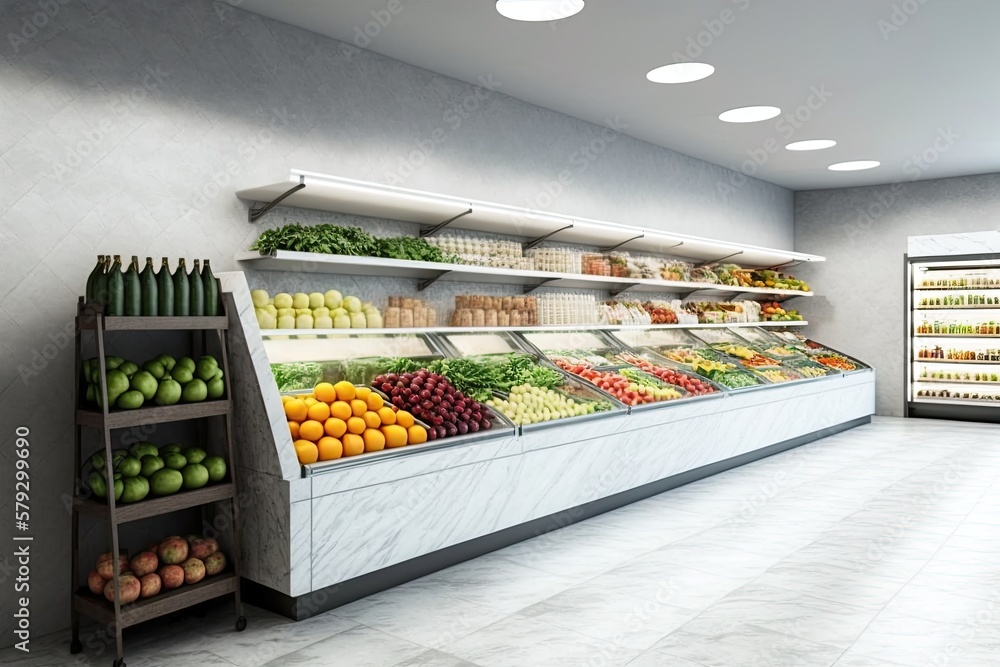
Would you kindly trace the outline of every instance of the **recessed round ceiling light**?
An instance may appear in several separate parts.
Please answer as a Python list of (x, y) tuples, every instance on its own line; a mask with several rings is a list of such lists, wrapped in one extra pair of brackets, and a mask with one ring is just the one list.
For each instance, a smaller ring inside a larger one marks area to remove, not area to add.
[(684, 62), (658, 67), (647, 73), (647, 79), (655, 83), (672, 84), (692, 82), (706, 78), (714, 73), (715, 67), (706, 63)]
[(778, 116), (781, 112), (780, 108), (769, 106), (753, 106), (733, 109), (720, 114), (719, 119), (725, 122), (736, 123), (746, 123), (757, 122), (767, 120)]
[(830, 165), (828, 169), (832, 171), (853, 171), (870, 169), (875, 168), (881, 165), (880, 161), (868, 160), (862, 160), (856, 161), (843, 162)]
[(567, 18), (576, 14), (583, 10), (585, 4), (584, 0), (497, 0), (496, 5), (497, 11), (502, 15), (513, 20), (526, 21), (552, 21)]
[(837, 142), (833, 140), (819, 139), (813, 140), (806, 140), (790, 143), (785, 148), (791, 151), (808, 151), (821, 150), (835, 146)]

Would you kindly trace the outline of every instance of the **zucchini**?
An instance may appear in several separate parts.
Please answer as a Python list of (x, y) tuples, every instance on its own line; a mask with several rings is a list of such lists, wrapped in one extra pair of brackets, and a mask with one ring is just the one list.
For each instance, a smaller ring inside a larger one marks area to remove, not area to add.
[(144, 316), (157, 316), (159, 303), (158, 300), (158, 288), (156, 276), (151, 257), (147, 257), (145, 269), (139, 274), (139, 279), (141, 291), (141, 314)]
[(163, 256), (160, 271), (156, 274), (158, 305), (158, 314), (161, 316), (173, 316), (174, 312), (174, 292), (173, 279), (170, 273), (168, 258)]
[(127, 316), (140, 316), (142, 308), (141, 287), (139, 280), (138, 260), (137, 256), (132, 256), (132, 260), (123, 277), (124, 283), (124, 314)]
[(190, 316), (197, 317), (204, 316), (205, 312), (204, 289), (200, 273), (200, 260), (195, 259), (193, 265), (192, 271), (188, 276), (190, 304), (189, 312)]
[(124, 285), (124, 277), (121, 268), (121, 259), (119, 255), (115, 255), (114, 260), (108, 272), (107, 281), (107, 291), (106, 314), (110, 316), (119, 316), (124, 315), (125, 292)]
[(105, 259), (103, 255), (99, 255), (96, 266), (89, 275), (87, 280), (85, 292), (85, 303), (95, 303), (95, 291), (98, 277), (104, 272)]
[(219, 314), (220, 298), (220, 290), (218, 281), (213, 274), (208, 259), (205, 258), (201, 275), (205, 297), (205, 316), (215, 316)]
[(185, 269), (185, 260), (181, 258), (173, 275), (174, 299), (174, 316), (188, 316), (190, 309), (190, 292), (188, 278)]

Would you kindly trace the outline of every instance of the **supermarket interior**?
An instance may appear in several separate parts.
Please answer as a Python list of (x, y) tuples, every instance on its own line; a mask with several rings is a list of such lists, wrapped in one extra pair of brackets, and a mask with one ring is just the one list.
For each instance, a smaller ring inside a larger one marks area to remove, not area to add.
[(986, 0), (844, 0), (839, 3), (619, 0), (371, 0), (267, 2), (263, 0), (0, 0), (6, 31), (0, 64), (0, 238), (11, 244), (0, 291), (5, 549), (0, 550), (0, 664), (30, 667), (132, 665), (443, 667), (891, 667), (1000, 665), (1000, 511), (1000, 162), (999, 91), (986, 85), (1000, 7)]

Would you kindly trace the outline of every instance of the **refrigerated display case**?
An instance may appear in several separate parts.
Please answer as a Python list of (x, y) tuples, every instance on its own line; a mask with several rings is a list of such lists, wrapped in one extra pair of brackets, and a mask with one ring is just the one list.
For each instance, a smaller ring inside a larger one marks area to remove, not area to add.
[(906, 258), (907, 297), (906, 310), (906, 416), (992, 422), (1000, 422), (1000, 259), (993, 257), (958, 256), (948, 259)]
[[(826, 366), (814, 361), (807, 354), (788, 345), (779, 337), (774, 335), (768, 330), (747, 328), (729, 332), (738, 339), (745, 341), (745, 346), (762, 358), (779, 362), (782, 368), (792, 371), (802, 379), (814, 379), (839, 374), (840, 370)], [(760, 370), (773, 381), (779, 381), (782, 375), (775, 373), (768, 373), (766, 367)], [(797, 379), (793, 377), (786, 377), (785, 381), (791, 381)]]
[(768, 380), (754, 371), (742, 368), (736, 358), (712, 348), (709, 344), (695, 336), (692, 331), (647, 329), (615, 331), (612, 335), (645, 357), (667, 366), (675, 364), (693, 371), (730, 391), (743, 391), (761, 387), (771, 384)]

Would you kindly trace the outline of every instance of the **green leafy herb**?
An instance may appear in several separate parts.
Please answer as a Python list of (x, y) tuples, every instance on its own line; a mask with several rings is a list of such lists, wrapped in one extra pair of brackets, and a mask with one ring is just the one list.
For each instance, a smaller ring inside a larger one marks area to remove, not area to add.
[(271, 364), (271, 370), (280, 392), (287, 392), (313, 388), (321, 379), (323, 374), (322, 364), (310, 362), (296, 362), (294, 363), (285, 363)]
[(269, 254), (279, 250), (353, 256), (366, 256), (405, 260), (445, 263), (454, 263), (455, 257), (443, 255), (440, 250), (421, 239), (409, 237), (395, 237), (379, 239), (359, 228), (324, 224), (309, 226), (291, 224), (275, 229), (265, 230), (249, 249)]

